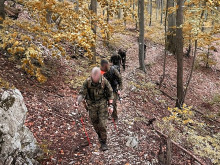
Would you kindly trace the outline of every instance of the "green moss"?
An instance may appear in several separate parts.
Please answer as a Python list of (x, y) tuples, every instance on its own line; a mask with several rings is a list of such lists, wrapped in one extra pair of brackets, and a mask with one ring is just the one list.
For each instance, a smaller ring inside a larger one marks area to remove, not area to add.
[(15, 98), (10, 96), (11, 97), (7, 97), (5, 100), (1, 100), (0, 103), (0, 107), (4, 109), (6, 111), (11, 107), (12, 107), (15, 101)]

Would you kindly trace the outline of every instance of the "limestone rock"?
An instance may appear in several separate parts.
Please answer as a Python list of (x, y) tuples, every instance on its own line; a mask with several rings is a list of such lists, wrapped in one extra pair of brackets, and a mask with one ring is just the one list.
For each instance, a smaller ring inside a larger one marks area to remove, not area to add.
[(138, 148), (138, 137), (137, 136), (133, 137), (131, 136), (127, 136), (126, 139), (127, 139), (126, 146), (129, 147), (134, 148)]
[(23, 98), (19, 90), (15, 89), (6, 90), (0, 89), (0, 165), (3, 164), (9, 165), (14, 164), (25, 164), (30, 165), (38, 163), (33, 159), (36, 158), (40, 152), (40, 150), (36, 143), (36, 140), (30, 130), (24, 125), (27, 111)]

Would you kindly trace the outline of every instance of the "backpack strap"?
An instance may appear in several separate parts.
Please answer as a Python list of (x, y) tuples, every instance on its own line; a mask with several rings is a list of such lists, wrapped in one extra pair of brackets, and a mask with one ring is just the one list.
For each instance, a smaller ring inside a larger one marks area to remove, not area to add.
[(105, 87), (105, 81), (104, 76), (102, 76), (101, 81), (101, 88), (104, 89)]

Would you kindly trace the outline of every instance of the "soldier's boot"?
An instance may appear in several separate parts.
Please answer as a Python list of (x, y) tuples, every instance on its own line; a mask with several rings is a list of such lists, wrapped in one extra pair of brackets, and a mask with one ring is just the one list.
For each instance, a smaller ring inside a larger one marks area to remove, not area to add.
[(100, 133), (96, 133), (98, 134), (98, 139), (101, 145), (102, 141)]
[(102, 142), (101, 141), (101, 145), (100, 150), (104, 151), (108, 150), (108, 147), (106, 143)]
[(104, 151), (108, 150), (108, 147), (106, 143), (106, 140), (102, 140), (100, 134), (98, 132), (98, 138), (101, 145), (100, 150)]

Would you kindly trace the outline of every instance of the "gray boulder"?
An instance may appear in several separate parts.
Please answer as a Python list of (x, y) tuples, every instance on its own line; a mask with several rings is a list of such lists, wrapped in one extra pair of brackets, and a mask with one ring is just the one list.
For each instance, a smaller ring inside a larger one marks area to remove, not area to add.
[(0, 165), (4, 164), (5, 165), (12, 165), (28, 164), (26, 165), (39, 164), (34, 160), (40, 152), (40, 150), (37, 144), (36, 140), (30, 130), (24, 125), (27, 111), (23, 98), (19, 90), (15, 89), (6, 90), (0, 89)]

